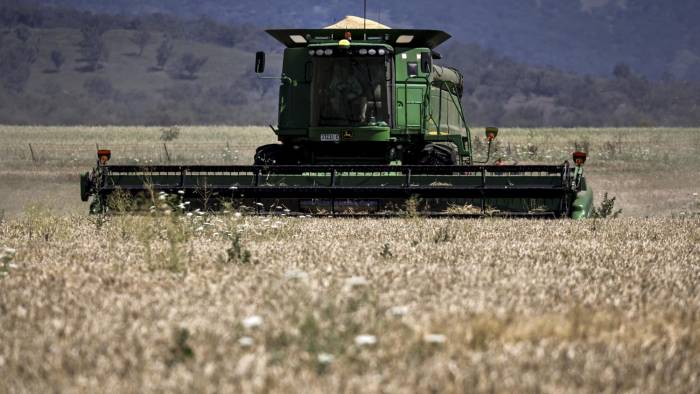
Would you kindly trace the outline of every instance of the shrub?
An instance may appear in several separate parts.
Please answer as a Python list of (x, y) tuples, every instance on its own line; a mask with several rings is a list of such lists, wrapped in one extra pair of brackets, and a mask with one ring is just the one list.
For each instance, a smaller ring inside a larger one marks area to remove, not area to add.
[(180, 136), (180, 129), (177, 127), (173, 126), (173, 127), (162, 128), (161, 131), (160, 140), (163, 141), (172, 141), (176, 139)]
[(138, 56), (142, 56), (143, 52), (145, 48), (151, 40), (151, 34), (146, 30), (138, 30), (130, 37), (130, 41), (138, 47)]
[(608, 197), (608, 193), (606, 191), (599, 207), (594, 207), (592, 211), (592, 217), (597, 218), (616, 218), (622, 213), (622, 209), (615, 210), (614, 206), (615, 204), (616, 197)]
[(173, 77), (181, 79), (196, 79), (196, 75), (200, 70), (204, 66), (209, 59), (206, 57), (198, 57), (190, 53), (186, 53), (180, 57), (178, 63), (174, 65), (172, 72)]
[(161, 43), (157, 50), (156, 56), (157, 68), (162, 70), (165, 66), (170, 58), (173, 52), (173, 46), (169, 38), (166, 37)]
[(62, 52), (58, 50), (52, 50), (50, 56), (50, 58), (53, 64), (56, 71), (60, 71), (61, 68), (65, 61), (65, 58)]

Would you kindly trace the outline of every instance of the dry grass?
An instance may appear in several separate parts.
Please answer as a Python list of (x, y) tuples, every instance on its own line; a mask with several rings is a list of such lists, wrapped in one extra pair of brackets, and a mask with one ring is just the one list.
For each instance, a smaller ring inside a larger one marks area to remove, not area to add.
[[(0, 127), (0, 209), (7, 213), (0, 217), (0, 392), (372, 392), (697, 392), (700, 382), (700, 202), (697, 178), (700, 161), (691, 147), (699, 145), (699, 130), (576, 130), (565, 136), (554, 130), (505, 130), (498, 153), (511, 160), (555, 162), (564, 160), (573, 146), (588, 138), (592, 157), (587, 166), (590, 181), (597, 190), (615, 195), (628, 216), (652, 215), (656, 218), (572, 221), (386, 219), (369, 220), (212, 216), (205, 214), (108, 217), (86, 217), (87, 207), (79, 202), (76, 174), (89, 168), (94, 144), (114, 146), (117, 160), (148, 160), (146, 145), (158, 146), (161, 129), (84, 128), (79, 130)], [(273, 140), (264, 128), (220, 128), (184, 128), (172, 147), (231, 142), (251, 146), (242, 163), (255, 145)], [(35, 161), (13, 155), (28, 143), (47, 146), (46, 158)], [(190, 160), (230, 160), (195, 149), (185, 152)], [(60, 146), (86, 146), (70, 160), (58, 154)], [(55, 209), (26, 208), (33, 202)]]
[(357, 220), (237, 218), (233, 216), (113, 217), (108, 219), (52, 215), (32, 210), (25, 217), (0, 224), (0, 245), (17, 249), (15, 258), (3, 266), (0, 282), (0, 391), (7, 392), (402, 392), (597, 392), (601, 391), (696, 392), (700, 381), (700, 219), (624, 219), (600, 221), (436, 220), (417, 219)]

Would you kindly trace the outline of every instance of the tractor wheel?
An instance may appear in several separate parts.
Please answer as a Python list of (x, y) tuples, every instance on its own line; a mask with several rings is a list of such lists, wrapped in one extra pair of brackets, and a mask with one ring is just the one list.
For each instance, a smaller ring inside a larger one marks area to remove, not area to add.
[(264, 145), (257, 148), (254, 158), (254, 165), (282, 165), (291, 164), (289, 152), (285, 146), (280, 144), (267, 144), (269, 145)]
[(422, 165), (456, 165), (458, 161), (458, 151), (456, 146), (451, 143), (429, 143), (424, 146), (418, 157), (418, 163)]

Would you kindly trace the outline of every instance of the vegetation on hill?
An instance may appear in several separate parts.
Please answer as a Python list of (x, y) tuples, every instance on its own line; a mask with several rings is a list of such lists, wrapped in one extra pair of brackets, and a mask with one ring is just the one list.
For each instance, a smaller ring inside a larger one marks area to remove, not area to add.
[[(659, 1), (655, 0), (442, 0), (438, 3), (414, 0), (369, 0), (368, 16), (394, 27), (440, 28), (450, 32), (458, 41), (473, 42), (529, 64), (549, 65), (565, 70), (584, 74), (607, 75), (616, 63), (625, 62), (649, 78), (700, 79), (700, 9), (696, 0)], [(225, 23), (251, 23), (261, 26), (283, 27), (326, 26), (347, 15), (359, 15), (363, 12), (362, 1), (320, 0), (295, 1), (269, 0), (262, 2), (255, 0), (188, 0), (117, 0), (105, 1), (83, 0), (37, 0), (44, 4), (66, 5), (93, 11), (130, 15), (141, 15), (156, 12), (171, 13), (185, 17), (207, 15)]]
[[(29, 124), (276, 124), (276, 81), (256, 79), (252, 72), (253, 50), (262, 49), (272, 50), (270, 74), (279, 73), (281, 48), (255, 27), (243, 25), (223, 25), (209, 18), (183, 19), (161, 14), (134, 17), (96, 14), (68, 9), (12, 5), (0, 7), (0, 123)], [(446, 59), (442, 62), (459, 68), (465, 75), (465, 107), (470, 123), (503, 126), (690, 126), (700, 124), (700, 82), (672, 80), (649, 81), (623, 62), (615, 66), (608, 77), (581, 76), (552, 68), (525, 65), (474, 44), (454, 42), (440, 49)]]

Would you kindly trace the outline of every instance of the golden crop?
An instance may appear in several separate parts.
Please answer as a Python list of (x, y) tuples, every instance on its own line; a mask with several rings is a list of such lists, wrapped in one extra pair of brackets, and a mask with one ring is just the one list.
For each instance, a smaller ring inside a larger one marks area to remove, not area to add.
[(37, 210), (0, 224), (0, 245), (17, 252), (0, 267), (0, 392), (473, 392), (596, 392), (600, 391), (695, 392), (700, 381), (700, 220), (662, 218), (573, 221), (390, 219), (269, 218), (201, 215), (99, 217), (57, 216)]

